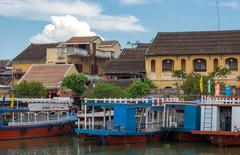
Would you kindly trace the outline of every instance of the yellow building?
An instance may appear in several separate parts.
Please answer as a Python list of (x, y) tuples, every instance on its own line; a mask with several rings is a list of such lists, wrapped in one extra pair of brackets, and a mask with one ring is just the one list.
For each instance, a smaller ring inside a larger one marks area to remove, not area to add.
[(172, 77), (173, 70), (182, 70), (188, 73), (192, 72), (203, 75), (207, 75), (209, 73), (214, 71), (218, 67), (227, 67), (231, 70), (231, 74), (227, 77), (225, 82), (233, 86), (239, 86), (240, 83), (236, 81), (236, 76), (239, 75), (240, 67), (240, 31), (208, 31), (204, 32), (161, 32), (157, 34), (146, 54), (145, 63), (146, 70), (146, 74), (147, 78), (151, 79), (159, 89), (165, 89), (176, 88), (176, 82), (179, 82), (180, 80)]
[(121, 47), (118, 41), (104, 41), (98, 36), (87, 36), (83, 37), (73, 37), (68, 40), (65, 42), (60, 44), (55, 48), (48, 48), (47, 51), (47, 63), (50, 64), (75, 64), (76, 67), (79, 72), (82, 73), (93, 75), (103, 75), (103, 67), (106, 61), (119, 56), (121, 52)]
[(14, 85), (22, 77), (33, 64), (46, 64), (46, 54), (47, 48), (56, 48), (59, 43), (41, 44), (34, 44), (32, 43), (23, 51), (17, 56), (13, 59), (12, 66), (13, 73), (14, 77)]

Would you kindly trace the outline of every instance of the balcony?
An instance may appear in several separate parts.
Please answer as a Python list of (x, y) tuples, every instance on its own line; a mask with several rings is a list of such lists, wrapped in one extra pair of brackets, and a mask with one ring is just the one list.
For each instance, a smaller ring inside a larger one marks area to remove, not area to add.
[(72, 47), (68, 47), (66, 48), (58, 48), (57, 52), (60, 54), (63, 54), (67, 56), (88, 56), (88, 51), (85, 49), (78, 48)]
[(96, 57), (103, 58), (111, 58), (112, 56), (112, 52), (107, 52), (109, 51), (106, 52), (97, 50), (96, 53)]

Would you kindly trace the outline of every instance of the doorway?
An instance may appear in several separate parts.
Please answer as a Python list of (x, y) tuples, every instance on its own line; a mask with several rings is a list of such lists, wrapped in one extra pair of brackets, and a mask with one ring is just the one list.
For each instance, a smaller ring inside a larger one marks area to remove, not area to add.
[(232, 112), (232, 108), (230, 107), (220, 107), (220, 130), (223, 131), (231, 131), (232, 117), (231, 119)]

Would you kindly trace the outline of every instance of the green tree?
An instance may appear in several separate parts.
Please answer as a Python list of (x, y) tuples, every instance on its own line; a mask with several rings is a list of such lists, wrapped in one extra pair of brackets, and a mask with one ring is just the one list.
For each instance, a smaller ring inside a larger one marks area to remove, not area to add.
[(88, 81), (88, 78), (83, 74), (74, 74), (70, 75), (66, 77), (62, 80), (61, 86), (64, 87), (71, 89), (72, 91), (76, 93), (77, 96), (81, 96), (85, 89), (85, 86)]
[(184, 79), (185, 79), (187, 75), (188, 74), (181, 70), (174, 70), (172, 76), (174, 78), (180, 79), (182, 81), (176, 82), (176, 85), (179, 90), (180, 88), (181, 90), (181, 86)]
[(14, 95), (17, 97), (22, 98), (42, 98), (47, 96), (47, 93), (43, 85), (41, 84), (43, 83), (35, 82), (27, 82), (25, 81), (21, 83), (16, 86)]
[(123, 90), (119, 87), (113, 84), (101, 82), (100, 82), (96, 84), (95, 84), (94, 88), (90, 90), (89, 94), (87, 96), (90, 98), (118, 98), (125, 97), (124, 90)]
[[(212, 76), (212, 74), (208, 76), (202, 76), (203, 78), (203, 91), (201, 94), (200, 87), (200, 81), (201, 75), (192, 73), (191, 73), (187, 75), (181, 87), (184, 93), (185, 99), (192, 100), (190, 99), (195, 99), (201, 97), (201, 95), (214, 95), (214, 90), (215, 84), (214, 80)], [(212, 81), (211, 82), (211, 94), (208, 93), (208, 80)]]
[(141, 80), (137, 80), (132, 83), (126, 90), (126, 94), (128, 98), (133, 98), (144, 97), (148, 95), (149, 95), (151, 89), (155, 87), (154, 86), (150, 80), (147, 79), (142, 81)]
[(224, 67), (224, 68), (218, 67), (216, 70), (216, 74), (215, 75), (218, 79), (219, 77), (221, 82), (222, 80), (227, 78), (228, 77), (226, 76), (231, 74), (231, 72), (228, 68)]

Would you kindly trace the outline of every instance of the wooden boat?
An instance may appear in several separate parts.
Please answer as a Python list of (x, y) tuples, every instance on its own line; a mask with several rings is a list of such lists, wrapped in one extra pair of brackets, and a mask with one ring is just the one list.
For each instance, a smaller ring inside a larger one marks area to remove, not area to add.
[(201, 108), (201, 129), (199, 130), (193, 130), (192, 133), (196, 135), (202, 135), (206, 137), (211, 143), (216, 145), (223, 146), (240, 145), (240, 118), (239, 120), (240, 114), (240, 98), (220, 97), (207, 97), (202, 99), (201, 103), (199, 105)]
[[(0, 108), (0, 140), (20, 139), (33, 138), (37, 138), (53, 136), (61, 135), (71, 133), (73, 128), (75, 120), (73, 116), (69, 112), (68, 105), (64, 108), (58, 108), (62, 106), (54, 107), (49, 103), (35, 105), (29, 103), (30, 108), (19, 107), (15, 108), (5, 107)], [(34, 99), (32, 100), (28, 100), (33, 103)], [(46, 104), (47, 104), (47, 107), (51, 107), (46, 109)]]

